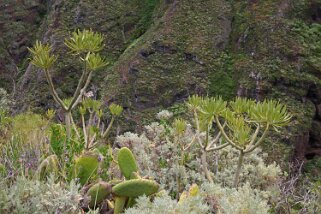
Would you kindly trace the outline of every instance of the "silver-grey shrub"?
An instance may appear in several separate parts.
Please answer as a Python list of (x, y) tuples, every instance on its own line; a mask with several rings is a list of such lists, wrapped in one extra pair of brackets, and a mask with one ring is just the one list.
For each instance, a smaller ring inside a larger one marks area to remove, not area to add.
[(60, 182), (56, 183), (54, 177), (50, 176), (46, 182), (42, 182), (37, 180), (30, 180), (24, 177), (18, 177), (16, 181), (12, 185), (8, 186), (5, 182), (0, 183), (0, 213), (9, 213), (16, 214), (20, 213), (27, 214), (39, 214), (48, 213), (52, 214), (61, 213), (75, 214), (80, 212), (79, 207), (79, 203), (81, 196), (79, 193), (79, 186), (73, 181), (66, 186)]

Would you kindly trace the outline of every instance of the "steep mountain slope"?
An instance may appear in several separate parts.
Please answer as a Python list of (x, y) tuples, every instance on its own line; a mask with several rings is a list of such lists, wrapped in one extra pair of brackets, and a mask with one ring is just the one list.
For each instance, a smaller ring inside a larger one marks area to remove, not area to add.
[[(54, 106), (42, 74), (26, 63), (27, 54), (26, 47), (31, 45), (37, 39), (52, 43), (56, 53), (60, 55), (59, 62), (55, 70), (54, 81), (63, 97), (71, 95), (81, 68), (70, 58), (65, 57), (66, 49), (62, 48), (63, 40), (69, 32), (78, 28), (91, 28), (106, 35), (106, 45), (104, 53), (112, 64), (104, 71), (96, 74), (90, 90), (94, 91), (96, 96), (107, 102), (116, 101), (126, 108), (125, 121), (131, 128), (154, 115), (157, 111), (183, 101), (191, 94), (221, 95), (228, 100), (236, 95), (250, 97), (260, 100), (267, 98), (279, 99), (287, 104), (293, 115), (293, 121), (290, 127), (271, 139), (275, 144), (271, 148), (275, 157), (292, 156), (291, 147), (296, 148), (296, 158), (309, 159), (321, 154), (321, 68), (320, 64), (321, 0), (229, 0), (146, 0), (142, 1), (136, 0), (103, 1), (95, 0), (52, 0), (45, 3), (39, 0), (29, 1), (17, 0), (0, 3), (0, 30), (5, 33), (0, 34), (1, 87), (12, 90), (12, 77), (18, 84), (16, 98), (20, 102), (18, 107), (21, 111), (31, 106), (39, 110)], [(17, 66), (23, 74), (19, 73)]]

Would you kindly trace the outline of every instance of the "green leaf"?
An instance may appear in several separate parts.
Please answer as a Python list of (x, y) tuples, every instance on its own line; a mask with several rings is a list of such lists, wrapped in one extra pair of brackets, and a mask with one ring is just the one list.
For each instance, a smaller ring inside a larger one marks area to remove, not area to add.
[(53, 65), (57, 59), (58, 58), (54, 55), (51, 55), (50, 53), (52, 49), (52, 47), (47, 44), (42, 44), (41, 42), (37, 41), (33, 48), (28, 48), (32, 56), (31, 61), (32, 64), (42, 69), (50, 69)]
[(70, 49), (72, 53), (76, 54), (85, 53), (91, 52), (92, 53), (98, 52), (102, 50), (104, 46), (103, 42), (104, 38), (103, 38), (102, 34), (94, 32), (91, 30), (76, 30), (78, 31), (72, 33), (72, 37), (70, 39), (66, 39), (65, 41), (65, 45)]

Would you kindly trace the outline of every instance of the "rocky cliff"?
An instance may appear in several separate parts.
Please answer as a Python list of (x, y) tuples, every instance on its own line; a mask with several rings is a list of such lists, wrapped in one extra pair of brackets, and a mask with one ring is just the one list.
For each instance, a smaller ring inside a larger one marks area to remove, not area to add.
[(79, 68), (72, 58), (67, 58), (63, 46), (63, 39), (72, 31), (79, 28), (91, 28), (106, 35), (106, 43), (104, 54), (111, 63), (106, 70), (96, 74), (90, 89), (100, 98), (107, 102), (116, 101), (124, 106), (126, 112), (124, 120), (129, 124), (138, 125), (147, 120), (159, 110), (181, 103), (191, 94), (221, 95), (228, 100), (236, 95), (249, 97), (259, 100), (270, 98), (278, 99), (287, 104), (293, 115), (293, 121), (290, 127), (270, 139), (274, 146), (269, 146), (276, 158), (293, 157), (292, 148), (296, 158), (307, 160), (321, 155), (321, 43), (321, 0), (178, 0), (53, 0), (49, 1), (33, 0), (3, 0), (0, 4), (0, 86), (13, 93), (18, 102), (17, 109), (22, 110), (30, 107), (39, 110), (54, 106), (42, 73), (28, 64), (28, 53), (26, 47), (31, 46), (36, 39), (53, 44), (54, 50), (60, 57), (54, 75), (54, 80), (60, 94), (65, 97), (71, 95), (79, 75)]

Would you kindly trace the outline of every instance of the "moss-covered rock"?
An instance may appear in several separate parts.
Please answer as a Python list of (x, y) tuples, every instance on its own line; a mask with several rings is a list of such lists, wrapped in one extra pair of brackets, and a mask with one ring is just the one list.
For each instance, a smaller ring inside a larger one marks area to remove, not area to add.
[[(276, 150), (290, 152), (302, 138), (307, 147), (315, 144), (309, 137), (309, 133), (316, 135), (311, 125), (313, 121), (320, 122), (319, 112), (321, 103), (319, 94), (321, 90), (320, 41), (321, 29), (320, 0), (292, 0), (248, 1), (200, 0), (162, 1), (158, 0), (108, 1), (91, 0), (75, 1), (51, 1), (47, 6), (41, 1), (29, 1), (25, 4), (6, 0), (0, 7), (6, 13), (0, 13), (0, 28), (6, 32), (0, 39), (0, 69), (14, 64), (9, 56), (18, 56), (20, 64), (24, 64), (26, 56), (24, 46), (31, 43), (36, 38), (53, 43), (56, 54), (60, 55), (59, 62), (53, 72), (54, 80), (58, 92), (63, 98), (71, 95), (76, 85), (81, 65), (72, 58), (66, 57), (66, 50), (62, 44), (69, 31), (79, 28), (91, 28), (106, 35), (106, 43), (103, 53), (111, 62), (109, 67), (103, 71), (96, 73), (90, 89), (106, 102), (116, 101), (125, 107), (122, 129), (133, 129), (152, 118), (158, 110), (183, 102), (191, 94), (199, 94), (222, 95), (226, 100), (236, 95), (250, 97), (259, 100), (267, 98), (278, 99), (287, 104), (293, 116), (291, 126), (268, 140), (275, 142)], [(18, 85), (19, 94), (18, 98), (25, 107), (26, 102), (36, 110), (55, 106), (41, 73), (29, 66)], [(28, 40), (16, 49), (10, 39), (18, 41), (25, 30)], [(29, 17), (29, 11), (37, 11), (31, 22), (19, 21), (19, 17)], [(282, 152), (271, 152), (271, 156), (276, 160), (284, 158)], [(306, 159), (303, 152), (300, 159)], [(9, 82), (1, 81), (4, 86)], [(0, 79), (5, 77), (0, 72)]]

